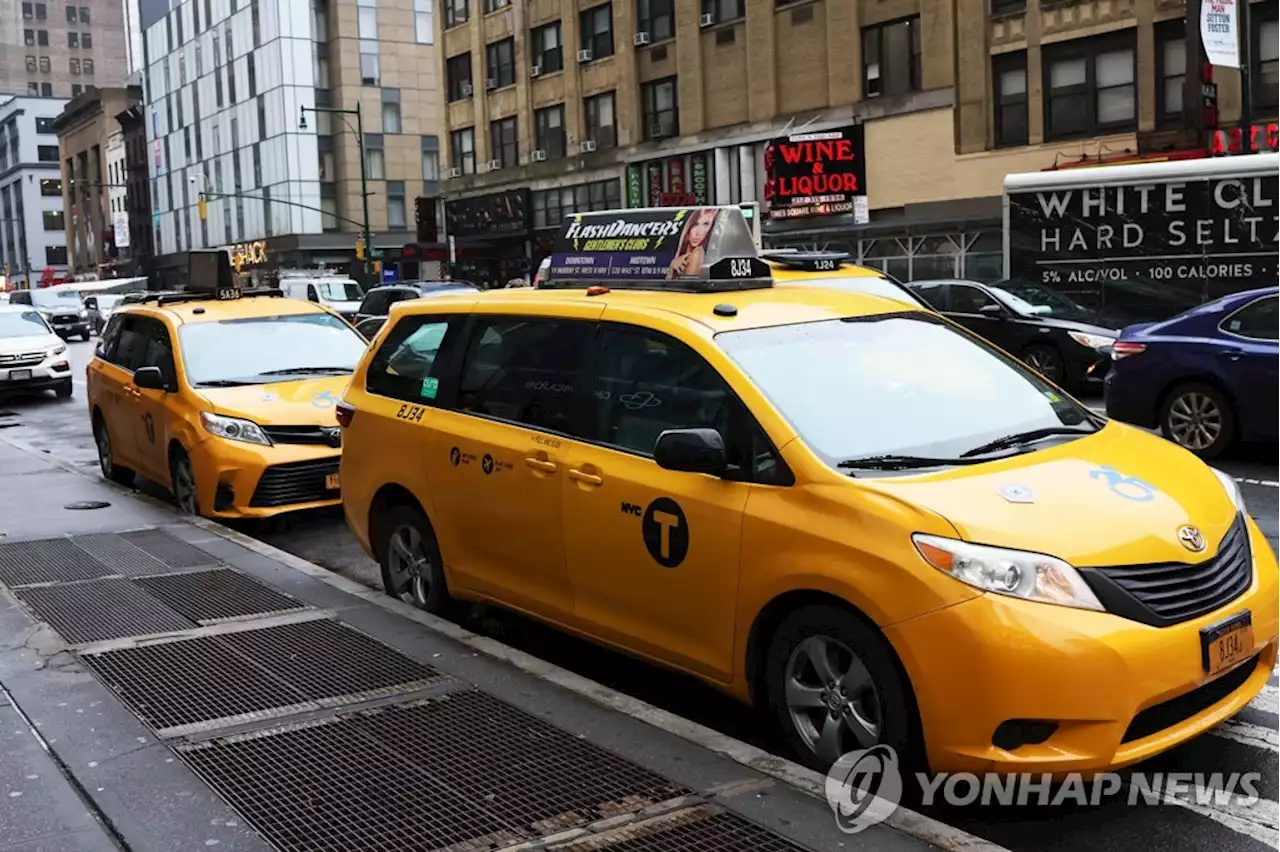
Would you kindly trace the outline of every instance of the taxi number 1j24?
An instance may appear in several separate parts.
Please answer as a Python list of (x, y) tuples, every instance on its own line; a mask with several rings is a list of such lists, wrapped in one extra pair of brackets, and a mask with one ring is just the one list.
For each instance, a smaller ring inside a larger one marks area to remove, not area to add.
[(418, 422), (422, 419), (425, 409), (424, 407), (409, 405), (401, 405), (396, 415), (398, 419), (414, 422)]
[(1250, 612), (1243, 612), (1216, 624), (1201, 629), (1202, 659), (1203, 667), (1208, 674), (1215, 674), (1246, 658), (1254, 651), (1253, 635)]

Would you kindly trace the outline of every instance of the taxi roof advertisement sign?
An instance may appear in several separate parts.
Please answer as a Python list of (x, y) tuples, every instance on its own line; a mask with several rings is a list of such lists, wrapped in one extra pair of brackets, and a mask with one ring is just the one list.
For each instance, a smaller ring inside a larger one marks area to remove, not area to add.
[(552, 280), (573, 281), (670, 281), (713, 278), (712, 267), (726, 258), (756, 258), (756, 252), (749, 228), (740, 210), (734, 207), (684, 207), (680, 208), (656, 208), (574, 214), (566, 218), (552, 255), (549, 276)]
[(766, 181), (764, 192), (771, 219), (785, 219), (855, 213), (855, 198), (867, 195), (865, 155), (865, 134), (863, 125), (858, 124), (831, 131), (793, 134), (775, 139), (766, 147), (764, 158)]

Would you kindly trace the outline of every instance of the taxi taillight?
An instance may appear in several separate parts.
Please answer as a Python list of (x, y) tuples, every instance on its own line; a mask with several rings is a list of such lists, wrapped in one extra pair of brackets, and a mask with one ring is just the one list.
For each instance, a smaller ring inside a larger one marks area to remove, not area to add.
[(335, 409), (337, 422), (341, 427), (346, 428), (350, 426), (356, 412), (355, 408), (349, 404), (344, 402), (338, 402)]

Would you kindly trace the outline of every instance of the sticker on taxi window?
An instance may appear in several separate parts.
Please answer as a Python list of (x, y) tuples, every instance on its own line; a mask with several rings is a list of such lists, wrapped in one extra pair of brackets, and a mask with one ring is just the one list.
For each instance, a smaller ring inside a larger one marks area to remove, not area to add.
[(1045, 391), (1044, 395), (1050, 402), (1055, 403), (1062, 401), (1062, 397), (1056, 393), (1052, 391)]
[(1090, 479), (1103, 479), (1111, 491), (1122, 498), (1136, 502), (1149, 502), (1155, 499), (1157, 490), (1154, 486), (1136, 477), (1127, 476), (1110, 466), (1104, 465), (1090, 471)]
[(438, 378), (429, 376), (422, 379), (420, 392), (420, 396), (425, 399), (435, 399), (437, 395), (438, 391), (439, 382)]

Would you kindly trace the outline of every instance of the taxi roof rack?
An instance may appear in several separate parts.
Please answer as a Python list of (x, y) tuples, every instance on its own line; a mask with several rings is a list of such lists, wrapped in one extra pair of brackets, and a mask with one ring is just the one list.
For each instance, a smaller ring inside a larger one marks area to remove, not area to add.
[[(143, 304), (154, 302), (159, 307), (196, 301), (203, 301), (216, 300), (216, 294), (205, 292), (188, 292), (168, 291), (143, 296), (135, 302)], [(256, 288), (241, 291), (240, 296), (245, 297), (257, 296), (272, 297), (284, 297), (283, 291), (278, 288)]]
[(807, 271), (832, 271), (839, 268), (842, 264), (850, 261), (852, 257), (851, 253), (836, 251), (805, 251), (793, 248), (767, 249), (760, 254), (763, 259), (777, 263), (789, 269)]

